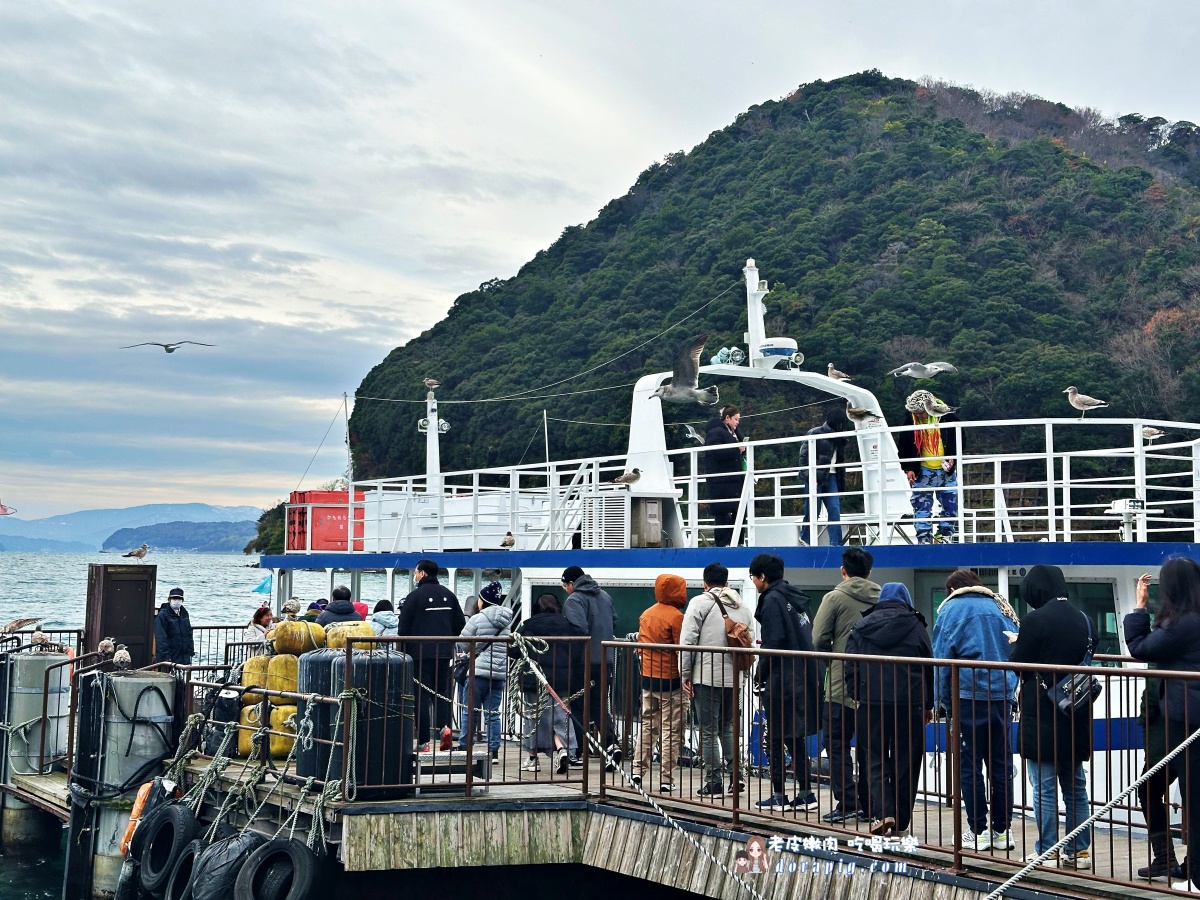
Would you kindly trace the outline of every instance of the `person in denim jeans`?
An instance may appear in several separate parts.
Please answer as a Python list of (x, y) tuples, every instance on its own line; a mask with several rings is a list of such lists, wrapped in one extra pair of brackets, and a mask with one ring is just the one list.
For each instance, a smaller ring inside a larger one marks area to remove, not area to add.
[[(808, 480), (810, 471), (809, 460), (809, 446), (815, 447), (815, 484), (817, 513), (823, 504), (826, 511), (828, 540), (831, 546), (840, 546), (843, 542), (843, 534), (840, 522), (840, 492), (845, 488), (845, 469), (835, 467), (845, 461), (847, 438), (819, 438), (815, 441), (802, 443), (800, 451), (799, 466), (802, 492), (804, 496), (803, 507), (804, 524), (801, 530), (801, 539), (806, 543), (815, 543), (815, 537), (810, 540), (809, 524), (809, 499)], [(839, 404), (828, 410), (823, 424), (807, 431), (806, 435), (812, 436), (854, 431), (843, 405)]]
[[(499, 708), (504, 695), (508, 670), (507, 647), (503, 642), (478, 643), (474, 647), (474, 708), (483, 708), (488, 747), (493, 760), (497, 760), (501, 741)], [(499, 582), (492, 582), (482, 587), (477, 599), (478, 612), (468, 620), (462, 630), (460, 637), (503, 637), (509, 634), (514, 613), (512, 609), (502, 605), (505, 598)], [(463, 715), (459, 747), (466, 750), (467, 730), (467, 715)], [(458, 643), (457, 650), (461, 653), (472, 653), (471, 643)], [(463, 708), (467, 707), (466, 699), (470, 693), (464, 693)], [(469, 679), (464, 688), (469, 690)]]
[(916, 535), (918, 544), (929, 544), (935, 541), (931, 520), (935, 496), (941, 508), (936, 540), (940, 542), (952, 542), (955, 534), (958, 500), (956, 469), (957, 443), (955, 429), (940, 427), (959, 420), (952, 412), (938, 418), (925, 413), (925, 404), (937, 400), (929, 391), (917, 390), (906, 399), (905, 408), (909, 415), (909, 424), (922, 427), (913, 430), (898, 432), (895, 437), (901, 465), (913, 490), (910, 500), (913, 510)]
[[(967, 827), (962, 836), (962, 846), (978, 851), (1015, 849), (1009, 828), (1013, 810), (1011, 713), (1018, 682), (1016, 673), (997, 669), (960, 667), (958, 685), (960, 749), (960, 782), (967, 815)], [(1008, 600), (984, 587), (974, 571), (959, 568), (946, 579), (947, 598), (938, 608), (933, 634), (933, 655), (939, 659), (1008, 662), (1010, 642), (1005, 632), (1016, 633), (1020, 623)], [(952, 668), (943, 666), (936, 669), (937, 704), (948, 713), (952, 708)], [(985, 764), (989, 778), (984, 779)]]
[[(1033, 806), (1039, 834), (1035, 854), (1028, 855), (1028, 862), (1056, 844), (1059, 838), (1058, 805), (1060, 787), (1065, 804), (1065, 829), (1071, 833), (1090, 813), (1084, 762), (1091, 758), (1093, 728), (1092, 709), (1088, 705), (1064, 715), (1051, 700), (1046, 690), (1063, 677), (1050, 673), (1023, 675), (1020, 693), (1019, 749), (1033, 787)], [(1089, 649), (1091, 629), (1086, 615), (1070, 604), (1065, 577), (1059, 567), (1042, 565), (1032, 567), (1021, 584), (1021, 596), (1031, 608), (1010, 651), (1011, 662), (1077, 667)], [(1072, 868), (1087, 868), (1090, 863), (1091, 829), (1086, 829), (1046, 862)]]

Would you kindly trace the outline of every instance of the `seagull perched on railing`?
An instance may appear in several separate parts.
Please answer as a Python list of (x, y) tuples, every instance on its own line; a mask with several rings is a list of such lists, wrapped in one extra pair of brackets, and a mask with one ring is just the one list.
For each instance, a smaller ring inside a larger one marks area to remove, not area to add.
[(132, 663), (131, 655), (124, 644), (117, 645), (112, 661), (118, 669), (123, 670), (127, 669)]
[(430, 391), (434, 391), (440, 387), (440, 383), (436, 379), (430, 378), (425, 378), (423, 381), (424, 386)]
[(694, 402), (704, 406), (715, 406), (719, 401), (719, 393), (716, 385), (702, 390), (698, 388), (700, 357), (707, 339), (707, 335), (699, 335), (690, 343), (680, 348), (675, 360), (671, 379), (662, 385), (651, 395), (650, 400), (656, 397), (665, 402), (687, 403)]
[(621, 475), (613, 479), (612, 483), (630, 486), (638, 481), (641, 476), (640, 469), (634, 467), (632, 470)]
[(836, 369), (833, 363), (828, 363), (827, 368), (827, 376), (832, 379), (843, 382), (848, 382), (852, 380), (851, 376)]
[(190, 344), (199, 346), (212, 347), (217, 346), (201, 342), (186, 340), (172, 343), (146, 342), (119, 348), (122, 349), (130, 349), (142, 346), (157, 346), (163, 348), (167, 354), (173, 353), (179, 348), (184, 345)]
[(110, 637), (106, 637), (99, 642), (97, 647), (97, 651), (104, 654), (113, 654), (116, 647), (114, 640)]
[(697, 443), (703, 445), (705, 442), (705, 438), (696, 431), (692, 425), (685, 423), (683, 426), (685, 430), (685, 437), (692, 440)]
[(867, 409), (848, 405), (846, 412), (849, 419), (858, 422), (862, 422), (872, 418), (877, 418), (876, 414)]
[(501, 540), (500, 545), (503, 548), (511, 548), (516, 545), (515, 538), (510, 530)]
[(1070, 386), (1062, 392), (1068, 394), (1068, 400), (1072, 407), (1081, 411), (1081, 419), (1085, 417), (1086, 412), (1090, 410), (1107, 407), (1110, 405), (1108, 402), (1079, 393), (1077, 387)]
[(1151, 426), (1144, 426), (1142, 430), (1143, 438), (1148, 442), (1152, 442), (1165, 436), (1166, 432)]
[(134, 558), (141, 562), (148, 552), (148, 545), (144, 543), (140, 547), (129, 552), (123, 555), (123, 558)]
[(934, 362), (927, 364), (916, 362), (910, 362), (893, 370), (889, 374), (896, 377), (906, 376), (918, 379), (932, 378), (941, 372), (957, 373), (957, 369), (952, 365), (946, 362)]

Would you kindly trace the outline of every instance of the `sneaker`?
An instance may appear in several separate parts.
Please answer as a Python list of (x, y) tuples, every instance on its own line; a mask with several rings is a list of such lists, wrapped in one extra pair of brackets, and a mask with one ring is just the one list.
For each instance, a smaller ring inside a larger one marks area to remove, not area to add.
[(491, 762), (493, 764), (499, 764), (499, 750), (492, 750), (490, 754)]
[(819, 802), (815, 793), (810, 791), (805, 794), (796, 796), (791, 805), (793, 809), (800, 811), (810, 811), (818, 808)]
[(539, 771), (540, 765), (539, 760), (534, 757), (529, 757), (520, 766), (521, 771), (534, 772)]
[(445, 751), (450, 751), (453, 744), (453, 733), (449, 727), (444, 727), (441, 733), (440, 750)]
[(872, 835), (883, 836), (890, 836), (895, 832), (896, 826), (895, 818), (890, 817), (872, 820), (868, 829)]
[(1182, 892), (1194, 894), (1200, 894), (1200, 889), (1191, 883), (1190, 879), (1186, 879), (1171, 883), (1172, 889)]
[(1008, 830), (998, 832), (992, 832), (990, 839), (990, 844), (991, 848), (999, 850), (1012, 850), (1016, 848), (1016, 844)]
[(623, 758), (623, 753), (619, 745), (615, 742), (610, 744), (606, 748), (607, 753), (614, 763), (619, 764)]
[(722, 796), (724, 793), (724, 787), (722, 782), (709, 782), (702, 786), (698, 793), (701, 796), (713, 797), (714, 796)]
[(567, 774), (569, 767), (569, 761), (567, 751), (560, 748), (555, 752), (554, 759), (556, 773), (561, 776)]
[(1174, 861), (1163, 857), (1153, 860), (1148, 866), (1137, 869), (1137, 877), (1146, 880), (1162, 879), (1181, 880), (1186, 878), (1187, 874), (1181, 865)]
[(577, 755), (572, 756), (568, 756), (568, 762), (570, 767), (578, 768), (583, 766), (583, 761), (581, 757)]
[(674, 788), (673, 782), (665, 781), (660, 784), (660, 793), (669, 794), (673, 792)]
[(789, 806), (789, 802), (787, 796), (782, 793), (773, 793), (770, 797), (757, 801), (756, 806), (761, 809), (766, 809), (783, 808)]
[(1060, 857), (1060, 866), (1068, 868), (1085, 869), (1090, 867), (1090, 852), (1087, 848), (1073, 853), (1063, 852)]
[(917, 536), (916, 541), (918, 545), (930, 545), (934, 542), (931, 534), (921, 534)]
[[(1040, 865), (1047, 866), (1054, 866), (1058, 864), (1059, 857), (1056, 851), (1040, 863)], [(1022, 861), (1027, 864), (1034, 863), (1040, 855), (1037, 851), (1026, 856)]]
[(630, 775), (630, 780), (633, 785), (638, 788), (641, 788), (643, 780), (642, 774), (638, 773), (634, 773)]
[(965, 849), (981, 852), (988, 850), (992, 846), (990, 833), (986, 832), (977, 835), (968, 828), (963, 831), (961, 846)]
[(847, 811), (839, 803), (835, 808), (821, 817), (822, 821), (833, 824), (856, 820), (860, 817), (858, 811)]

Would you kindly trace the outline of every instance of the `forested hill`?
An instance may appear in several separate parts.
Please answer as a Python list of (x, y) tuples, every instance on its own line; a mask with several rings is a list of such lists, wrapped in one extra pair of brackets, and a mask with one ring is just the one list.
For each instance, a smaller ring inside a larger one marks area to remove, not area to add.
[[(888, 369), (911, 360), (947, 359), (960, 368), (958, 376), (941, 376), (935, 390), (969, 419), (1072, 414), (1061, 391), (1070, 384), (1113, 403), (1105, 414), (1200, 419), (1200, 127), (1130, 114), (1115, 122), (1029, 96), (998, 97), (942, 85), (920, 85), (871, 72), (804, 86), (785, 99), (752, 108), (688, 153), (675, 154), (644, 171), (628, 194), (611, 202), (586, 226), (573, 226), (508, 280), (493, 280), (458, 298), (444, 321), (392, 353), (363, 379), (359, 396), (421, 400), (424, 376), (440, 379), (441, 415), (453, 425), (441, 444), (444, 470), (534, 461), (542, 455), (542, 409), (552, 418), (611, 423), (628, 422), (631, 384), (643, 373), (669, 369), (676, 347), (695, 334), (709, 334), (709, 351), (741, 342), (746, 323), (741, 268), (753, 256), (768, 282), (767, 335), (793, 336), (817, 372), (831, 362), (876, 393), (893, 422), (913, 381), (887, 377)], [(359, 399), (350, 424), (357, 477), (421, 473), (425, 442), (414, 427), (423, 407)], [(551, 455), (561, 459), (624, 450), (626, 429), (550, 421)], [(747, 412), (780, 409), (820, 398), (799, 388), (720, 382), (722, 398), (741, 402)], [(750, 420), (753, 438), (790, 433), (817, 420), (819, 407)], [(702, 307), (682, 326), (586, 376), (562, 381), (623, 354)], [(456, 405), (443, 401), (502, 397), (522, 391), (530, 400)], [(703, 420), (700, 409), (670, 407), (667, 421)], [(542, 399), (544, 395), (609, 387), (620, 388)], [(668, 443), (680, 447), (683, 430), (672, 428)]]

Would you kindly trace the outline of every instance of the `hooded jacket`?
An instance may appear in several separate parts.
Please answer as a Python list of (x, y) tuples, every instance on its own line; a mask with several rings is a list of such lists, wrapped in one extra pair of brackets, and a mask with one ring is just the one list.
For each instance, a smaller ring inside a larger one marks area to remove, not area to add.
[[(924, 617), (913, 608), (911, 597), (905, 585), (898, 583), (890, 583), (883, 586), (877, 603), (867, 611), (852, 629), (846, 643), (845, 653), (873, 656), (892, 656), (930, 659), (934, 656)], [(934, 698), (934, 670), (932, 666), (866, 661), (853, 661), (846, 664), (847, 689), (850, 695), (862, 703), (907, 707), (918, 704), (922, 710), (932, 710)]]
[(185, 606), (181, 606), (178, 614), (172, 611), (169, 601), (162, 604), (155, 620), (155, 662), (172, 662), (182, 665), (190, 665), (195, 652), (189, 613)]
[[(588, 574), (582, 574), (574, 581), (572, 593), (566, 598), (563, 613), (577, 631), (591, 636), (590, 658), (591, 666), (597, 668), (601, 665), (602, 641), (613, 641), (616, 622), (616, 617), (611, 598)], [(615, 650), (610, 648), (607, 653), (610, 670), (615, 661)]]
[[(552, 640), (546, 642), (546, 651), (531, 654), (531, 659), (539, 665), (552, 689), (564, 700), (585, 685), (584, 663), (586, 642), (580, 641)], [(549, 613), (535, 609), (535, 613), (517, 628), (517, 633), (530, 638), (553, 638), (580, 637), (581, 633), (561, 613)], [(536, 691), (541, 687), (537, 677), (528, 671), (523, 671), (520, 677), (521, 689), (525, 691)], [(523, 660), (522, 652), (513, 644), (508, 646), (508, 656), (514, 660)]]
[(382, 610), (372, 614), (367, 620), (371, 625), (376, 635), (398, 635), (398, 630), (399, 616), (396, 612), (387, 610)]
[[(438, 582), (436, 575), (425, 575), (417, 586), (405, 599), (399, 615), (397, 633), (402, 636), (425, 637), (459, 637), (466, 623), (466, 619), (460, 602), (453, 592)], [(453, 656), (454, 645), (453, 641), (437, 642), (422, 641), (406, 644), (405, 651), (420, 663), (424, 659), (449, 659)]]
[(685, 612), (680, 640), (683, 650), (680, 655), (680, 670), (683, 678), (711, 687), (732, 688), (736, 686), (730, 653), (697, 652), (686, 648), (692, 646), (728, 648), (724, 616), (713, 595), (719, 597), (730, 619), (752, 629), (751, 613), (736, 591), (726, 586), (705, 591), (690, 600)]
[(363, 621), (362, 617), (355, 608), (353, 602), (349, 600), (332, 600), (317, 618), (316, 623), (324, 627), (337, 622), (344, 622)]
[[(852, 629), (873, 606), (879, 597), (880, 585), (862, 577), (851, 577), (844, 580), (823, 597), (812, 625), (812, 638), (815, 650), (826, 652), (843, 653), (846, 649), (846, 643)], [(845, 695), (845, 680), (842, 661), (835, 660), (830, 662), (825, 693), (826, 700), (853, 707), (854, 701)]]
[[(1075, 666), (1082, 662), (1088, 646), (1089, 628), (1084, 614), (1070, 604), (1066, 581), (1060, 569), (1054, 566), (1038, 565), (1031, 569), (1021, 585), (1021, 596), (1032, 609), (1023, 618), (1018, 639), (1011, 647), (1009, 657), (1011, 662)], [(1026, 758), (1072, 766), (1090, 758), (1092, 749), (1092, 713), (1090, 705), (1077, 710), (1071, 715), (1062, 714), (1049, 699), (1043, 684), (1052, 685), (1063, 677), (1062, 673), (1046, 672), (1041, 674), (1023, 673), (1021, 677), (1020, 700), (1019, 753)]]
[[(845, 462), (847, 442), (847, 438), (820, 438), (813, 442), (804, 442), (801, 446), (799, 458), (799, 476), (806, 484), (809, 462), (809, 448), (812, 444), (816, 449), (816, 477), (819, 484), (831, 473), (831, 466), (835, 453), (839, 463)], [(812, 436), (829, 434), (834, 432), (833, 426), (826, 422), (807, 431), (805, 435)], [(838, 468), (834, 473), (837, 479), (837, 491), (845, 491), (845, 468)]]
[[(1193, 614), (1182, 615), (1152, 629), (1148, 610), (1139, 609), (1125, 616), (1123, 623), (1126, 641), (1131, 655), (1136, 659), (1157, 664), (1158, 668), (1181, 671), (1200, 671), (1200, 616)], [(1191, 730), (1200, 725), (1200, 681), (1170, 679), (1157, 679), (1159, 685), (1153, 702), (1167, 718), (1176, 721), (1187, 721)]]
[[(484, 608), (469, 619), (462, 630), (460, 637), (504, 637), (510, 633), (510, 626), (515, 614), (512, 608), (487, 603)], [(498, 641), (476, 643), (473, 650), (478, 653), (474, 662), (474, 671), (477, 678), (486, 678), (494, 680), (506, 680), (508, 671), (507, 654), (507, 643)], [(458, 653), (472, 653), (471, 645), (467, 643), (458, 643)]]
[[(791, 723), (796, 733), (806, 735), (816, 734), (821, 726), (821, 683), (822, 667), (816, 657), (762, 656), (759, 662), (759, 680), (767, 693), (763, 705), (766, 710), (784, 710), (785, 722), (788, 716), (793, 716)], [(760, 623), (761, 649), (768, 650), (813, 651), (811, 613), (807, 595), (781, 579), (769, 585), (761, 594), (754, 618)]]
[[(933, 632), (933, 651), (936, 658), (952, 660), (959, 659), (1004, 662), (1009, 660), (1010, 644), (1005, 631), (1018, 632), (1018, 624), (1003, 614), (997, 605), (994, 593), (981, 585), (958, 589), (950, 594), (939, 609)], [(1015, 701), (1019, 680), (1015, 672), (992, 669), (959, 667), (959, 698), (964, 699), (1010, 703)], [(947, 712), (951, 709), (951, 667), (942, 666), (937, 669), (937, 702)]]
[[(655, 589), (656, 602), (639, 616), (638, 643), (667, 644), (679, 644), (683, 625), (683, 608), (686, 602), (686, 582), (681, 576), (665, 574), (656, 578)], [(643, 690), (677, 690), (680, 686), (679, 651), (655, 650), (641, 650), (640, 655)]]

